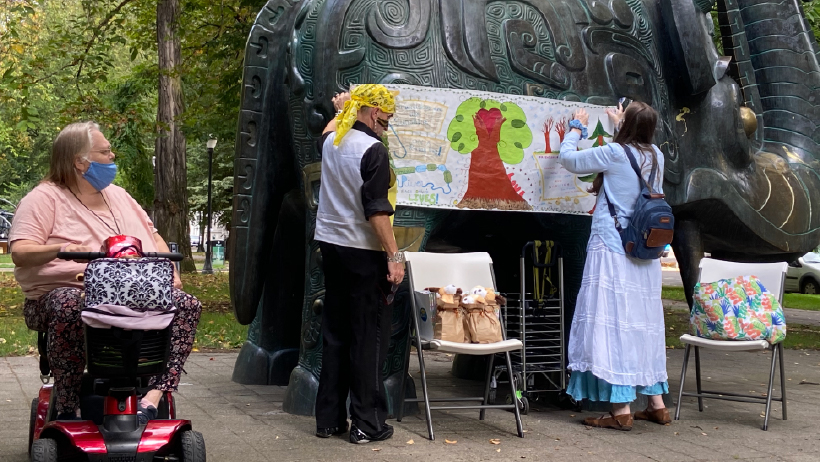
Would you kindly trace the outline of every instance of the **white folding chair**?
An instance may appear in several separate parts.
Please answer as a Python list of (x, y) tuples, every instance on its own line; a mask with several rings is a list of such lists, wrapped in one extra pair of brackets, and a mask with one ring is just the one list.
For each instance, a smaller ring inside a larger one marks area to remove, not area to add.
[[(699, 411), (703, 412), (703, 398), (766, 404), (763, 430), (767, 430), (772, 401), (781, 401), (783, 420), (787, 420), (787, 407), (785, 385), (785, 375), (783, 359), (783, 347), (781, 343), (771, 345), (767, 340), (750, 341), (714, 340), (701, 338), (686, 334), (679, 338), (686, 346), (681, 374), (680, 387), (674, 420), (679, 420), (682, 396), (693, 396), (698, 398)], [(742, 351), (771, 350), (772, 354), (767, 395), (763, 397), (737, 393), (702, 390), (699, 348), (714, 349), (727, 352)], [(787, 267), (787, 263), (737, 263), (708, 258), (704, 258), (700, 265), (700, 282), (714, 282), (718, 280), (752, 275), (757, 276), (767, 290), (776, 296), (782, 305), (784, 283)], [(697, 394), (683, 391), (690, 351), (693, 346), (695, 351), (696, 379)], [(772, 393), (776, 362), (779, 356), (781, 392), (780, 398), (773, 398)]]
[[(423, 399), (404, 399), (404, 384), (400, 395), (402, 400), (398, 407), (397, 418), (401, 422), (405, 402), (423, 402), (430, 440), (434, 440), (434, 435), (430, 410), (480, 409), (479, 419), (484, 421), (485, 409), (512, 409), (514, 413), (519, 437), (524, 437), (523, 428), (517, 401), (508, 405), (488, 405), (489, 390), (493, 369), (493, 360), (496, 353), (504, 353), (511, 391), (511, 396), (516, 396), (511, 364), (510, 351), (523, 349), (521, 340), (507, 340), (502, 324), (503, 341), (494, 343), (484, 344), (458, 343), (439, 340), (423, 341), (420, 335), (419, 324), (419, 313), (414, 294), (416, 290), (452, 284), (466, 291), (478, 285), (496, 289), (492, 260), (488, 253), (449, 253), (405, 252), (412, 304), (412, 318), (414, 334), (410, 338), (411, 344), (416, 347), (420, 369)], [(427, 349), (450, 353), (473, 355), (489, 355), (484, 392), (484, 397), (444, 398), (429, 398), (423, 351)], [(430, 402), (475, 402), (480, 401), (480, 405), (440, 406), (431, 406)]]

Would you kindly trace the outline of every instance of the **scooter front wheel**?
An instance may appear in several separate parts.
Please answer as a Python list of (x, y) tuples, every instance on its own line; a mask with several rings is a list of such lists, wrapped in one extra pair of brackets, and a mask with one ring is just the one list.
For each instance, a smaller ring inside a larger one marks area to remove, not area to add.
[(181, 461), (184, 462), (206, 462), (206, 452), (204, 439), (202, 434), (199, 432), (191, 430), (182, 432), (180, 441), (181, 441), (182, 456)]
[(31, 462), (58, 462), (58, 446), (55, 440), (48, 438), (45, 438), (34, 441), (31, 447)]

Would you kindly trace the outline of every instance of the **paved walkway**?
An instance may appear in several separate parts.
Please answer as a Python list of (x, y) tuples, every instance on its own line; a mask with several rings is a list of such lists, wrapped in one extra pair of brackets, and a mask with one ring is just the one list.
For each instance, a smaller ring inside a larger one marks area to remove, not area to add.
[[(341, 438), (318, 439), (313, 436), (314, 419), (282, 413), (285, 387), (237, 385), (229, 380), (237, 353), (194, 354), (186, 365), (188, 371), (177, 395), (179, 415), (193, 420), (195, 429), (204, 433), (210, 461), (336, 461), (341, 460), (372, 461), (520, 461), (525, 460), (686, 461), (697, 460), (806, 461), (820, 461), (820, 431), (816, 424), (820, 408), (820, 351), (786, 351), (789, 420), (781, 421), (779, 404), (775, 403), (768, 433), (760, 430), (762, 405), (707, 400), (705, 412), (698, 413), (695, 399), (685, 398), (681, 419), (666, 427), (639, 421), (631, 433), (585, 428), (579, 420), (591, 414), (545, 408), (523, 416), (527, 437), (517, 439), (512, 415), (505, 411), (488, 411), (486, 421), (478, 421), (478, 412), (433, 412), (437, 441), (427, 441), (424, 419), (418, 415), (395, 424), (396, 434), (390, 441), (354, 447)], [(0, 358), (0, 413), (5, 423), (0, 429), (0, 460), (7, 462), (27, 462), (26, 448), (29, 405), (39, 386), (35, 357)], [(738, 353), (728, 356), (721, 353), (703, 352), (704, 380), (710, 387), (742, 392), (764, 393), (769, 357), (760, 353)], [(451, 357), (440, 354), (428, 361), (432, 394), (461, 395), (482, 389), (480, 383), (455, 379), (449, 373)], [(677, 390), (682, 350), (668, 350), (669, 390)], [(495, 437), (501, 442), (497, 446), (490, 443)], [(414, 361), (411, 372), (419, 370)]]

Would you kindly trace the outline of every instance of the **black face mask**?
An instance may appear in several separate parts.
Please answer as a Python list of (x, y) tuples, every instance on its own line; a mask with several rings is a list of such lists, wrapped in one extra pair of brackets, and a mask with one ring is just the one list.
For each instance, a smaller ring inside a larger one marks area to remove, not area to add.
[(376, 121), (380, 126), (386, 130), (389, 128), (389, 121), (384, 119), (378, 118), (377, 117)]

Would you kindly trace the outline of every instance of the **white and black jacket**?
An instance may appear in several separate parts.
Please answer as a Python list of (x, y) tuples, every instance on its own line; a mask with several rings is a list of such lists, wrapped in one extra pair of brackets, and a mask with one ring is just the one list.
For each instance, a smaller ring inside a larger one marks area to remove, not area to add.
[(388, 192), (390, 180), (390, 168), (387, 148), (371, 129), (362, 123), (357, 121), (338, 146), (334, 146), (335, 132), (330, 132), (323, 135), (319, 148), (322, 155), (322, 167), (320, 192), (315, 234), (315, 240), (341, 246), (368, 250), (381, 251), (383, 247), (369, 221), (370, 217), (377, 213), (393, 214), (393, 208), (388, 199)]

